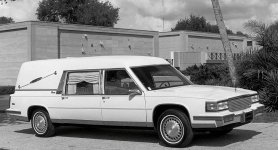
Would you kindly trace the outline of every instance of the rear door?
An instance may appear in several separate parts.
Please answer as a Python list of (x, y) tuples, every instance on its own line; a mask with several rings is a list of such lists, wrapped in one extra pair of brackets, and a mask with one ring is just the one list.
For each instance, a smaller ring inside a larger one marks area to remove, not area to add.
[(92, 71), (78, 71), (68, 72), (66, 75), (66, 79), (62, 96), (58, 103), (57, 107), (51, 107), (50, 109), (58, 114), (59, 119), (55, 119), (55, 122), (67, 123), (88, 124), (101, 124), (102, 120), (101, 113), (101, 91), (100, 80), (101, 76), (99, 70), (94, 70)]

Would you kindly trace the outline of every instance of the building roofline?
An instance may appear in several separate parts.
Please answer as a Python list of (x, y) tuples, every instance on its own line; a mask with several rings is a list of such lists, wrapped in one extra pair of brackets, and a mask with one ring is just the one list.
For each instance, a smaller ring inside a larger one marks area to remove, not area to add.
[(55, 22), (39, 21), (35, 21), (31, 20), (29, 21), (25, 21), (13, 23), (5, 24), (0, 25), (0, 31), (3, 31), (7, 29), (8, 28), (16, 28), (20, 26), (26, 26), (26, 28), (28, 24), (36, 25), (40, 25), (51, 26), (57, 27), (61, 29), (67, 29), (71, 30), (72, 29), (77, 30), (81, 30), (83, 31), (81, 27), (88, 29), (99, 29), (100, 31), (101, 32), (105, 30), (117, 30), (131, 32), (139, 32), (153, 35), (156, 34), (158, 35), (158, 31), (144, 30), (133, 29), (117, 28), (112, 27), (96, 26), (91, 25), (75, 24), (71, 24)]
[[(175, 31), (163, 32), (159, 32), (159, 36), (165, 36), (181, 34), (186, 34), (190, 36), (196, 36), (211, 37), (215, 37), (220, 38), (220, 34), (218, 33), (204, 32), (196, 31), (182, 30), (178, 30), (180, 31)], [(228, 37), (232, 39), (244, 39), (248, 38), (246, 36), (236, 35), (228, 34)]]

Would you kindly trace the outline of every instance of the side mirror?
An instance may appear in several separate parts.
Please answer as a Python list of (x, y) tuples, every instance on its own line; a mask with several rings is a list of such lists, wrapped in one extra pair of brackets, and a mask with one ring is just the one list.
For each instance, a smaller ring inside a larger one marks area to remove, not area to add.
[(141, 95), (142, 94), (140, 90), (136, 89), (131, 89), (133, 90), (129, 90), (129, 100), (131, 100), (137, 95)]

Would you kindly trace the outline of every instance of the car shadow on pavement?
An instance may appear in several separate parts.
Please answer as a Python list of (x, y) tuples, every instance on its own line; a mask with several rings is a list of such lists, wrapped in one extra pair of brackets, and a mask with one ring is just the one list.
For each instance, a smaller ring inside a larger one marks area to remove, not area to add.
[[(70, 137), (75, 138), (98, 139), (108, 140), (123, 141), (142, 142), (151, 143), (160, 143), (157, 135), (155, 131), (151, 130), (134, 129), (132, 128), (127, 129), (123, 128), (105, 127), (92, 126), (88, 127), (63, 126), (62, 126), (57, 128), (56, 133), (56, 137)], [(250, 130), (238, 129), (234, 129), (233, 131), (225, 135), (219, 136), (207, 133), (197, 133), (190, 146), (199, 146), (218, 147), (222, 147), (251, 139), (253, 137), (262, 133), (256, 131)], [(20, 130), (15, 132), (19, 133), (30, 134), (34, 134), (34, 132), (31, 128)]]
[(197, 133), (191, 145), (198, 146), (218, 147), (222, 147), (227, 146), (231, 144), (234, 144), (239, 142), (243, 142), (250, 139), (255, 136), (259, 134), (261, 134), (261, 132), (259, 132), (252, 130), (238, 129), (234, 129), (229, 133), (225, 135), (215, 135), (207, 133)]

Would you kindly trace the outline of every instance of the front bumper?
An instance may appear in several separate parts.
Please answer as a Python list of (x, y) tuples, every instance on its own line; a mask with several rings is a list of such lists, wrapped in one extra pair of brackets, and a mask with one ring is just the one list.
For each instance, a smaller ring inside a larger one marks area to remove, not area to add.
[(219, 116), (210, 116), (205, 115), (199, 116), (193, 116), (193, 119), (192, 128), (199, 129), (203, 129), (224, 128), (232, 128), (243, 125), (249, 123), (253, 120), (253, 118), (259, 115), (261, 115), (264, 110), (264, 105), (260, 104), (253, 104), (256, 105), (251, 107), (251, 108), (235, 113), (231, 113), (231, 112), (218, 115)]

